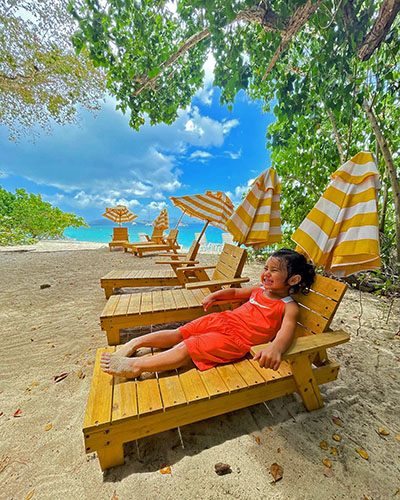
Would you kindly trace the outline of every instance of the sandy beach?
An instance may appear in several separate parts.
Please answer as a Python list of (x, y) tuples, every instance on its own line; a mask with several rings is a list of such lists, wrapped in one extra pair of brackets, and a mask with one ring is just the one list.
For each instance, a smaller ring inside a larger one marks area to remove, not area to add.
[[(155, 265), (155, 257), (138, 258), (120, 251), (110, 252), (103, 244), (80, 244), (76, 242), (47, 242), (40, 248), (2, 248), (0, 254), (1, 301), (0, 310), (2, 338), (1, 345), (0, 432), (0, 498), (7, 500), (44, 499), (132, 500), (175, 499), (234, 499), (309, 500), (387, 500), (400, 497), (400, 389), (400, 299), (391, 300), (349, 289), (335, 317), (332, 327), (344, 329), (351, 334), (351, 342), (331, 349), (330, 356), (342, 364), (338, 380), (320, 388), (326, 406), (311, 413), (307, 412), (297, 394), (269, 401), (268, 408), (262, 404), (182, 427), (183, 449), (176, 429), (127, 444), (125, 448), (126, 464), (102, 473), (95, 454), (85, 455), (82, 426), (97, 348), (106, 346), (106, 335), (99, 327), (99, 318), (106, 301), (99, 279), (112, 269), (149, 268)], [(262, 267), (259, 262), (245, 265), (243, 275), (251, 278), (250, 284), (257, 284)], [(283, 468), (283, 478), (275, 484), (269, 470), (274, 462)], [(214, 465), (219, 462), (230, 464), (232, 473), (221, 476), (215, 474)], [(200, 254), (201, 264), (215, 264), (217, 255)], [(331, 459), (331, 468), (324, 466), (323, 459)], [(357, 450), (365, 450), (364, 458)]]

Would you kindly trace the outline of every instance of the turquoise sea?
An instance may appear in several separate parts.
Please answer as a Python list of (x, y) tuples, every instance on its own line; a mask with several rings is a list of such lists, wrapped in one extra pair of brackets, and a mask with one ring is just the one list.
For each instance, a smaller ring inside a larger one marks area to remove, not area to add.
[[(79, 241), (107, 243), (111, 241), (112, 227), (114, 226), (106, 224), (102, 225), (92, 225), (88, 228), (84, 227), (78, 228), (69, 228), (64, 231), (64, 236)], [(200, 233), (204, 226), (204, 222), (199, 224), (181, 225), (179, 227), (178, 243), (184, 248), (189, 248), (195, 237), (195, 233)], [(138, 233), (145, 233), (151, 236), (152, 226), (140, 223), (123, 225), (128, 227), (129, 236), (130, 242), (139, 241)], [(218, 228), (209, 225), (206, 230), (205, 235), (206, 239), (206, 243), (222, 243), (222, 231)]]

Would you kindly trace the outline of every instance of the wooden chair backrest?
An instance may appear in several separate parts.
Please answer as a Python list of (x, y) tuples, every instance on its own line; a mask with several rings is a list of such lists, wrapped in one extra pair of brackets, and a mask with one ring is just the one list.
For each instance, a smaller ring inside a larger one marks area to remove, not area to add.
[(180, 230), (175, 229), (171, 229), (169, 232), (168, 237), (167, 235), (166, 239), (169, 244), (174, 244), (176, 241), (179, 231)]
[(185, 257), (185, 260), (190, 261), (192, 261), (196, 259), (199, 249), (200, 245), (197, 241), (196, 238), (192, 243), (192, 244), (187, 253)]
[(164, 230), (161, 228), (154, 227), (153, 230), (151, 237), (150, 236), (151, 241), (160, 242), (163, 238), (163, 236)]
[(114, 227), (113, 230), (113, 235), (112, 237), (113, 241), (119, 241), (123, 240), (127, 241), (129, 240), (128, 229), (127, 227)]
[(215, 269), (211, 279), (214, 280), (236, 278), (240, 277), (245, 263), (247, 258), (247, 251), (243, 248), (238, 247), (231, 244), (225, 243), (221, 253)]
[(347, 285), (333, 279), (317, 275), (308, 295), (300, 293), (293, 295), (294, 300), (299, 304), (300, 308), (297, 324), (295, 332), (295, 337), (318, 334), (328, 331), (330, 324), (337, 309), (347, 289)]

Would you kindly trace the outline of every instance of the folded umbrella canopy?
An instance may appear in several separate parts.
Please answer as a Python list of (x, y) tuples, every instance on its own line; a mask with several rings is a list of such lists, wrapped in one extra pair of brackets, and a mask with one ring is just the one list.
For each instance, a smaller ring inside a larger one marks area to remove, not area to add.
[(106, 207), (106, 210), (103, 216), (117, 223), (121, 226), (122, 222), (130, 222), (134, 220), (137, 216), (128, 210), (126, 206), (118, 205), (114, 207)]
[(316, 266), (324, 266), (326, 270), (339, 277), (344, 277), (359, 271), (376, 269), (380, 267), (377, 198), (380, 187), (379, 176), (373, 155), (368, 152), (360, 152), (340, 167), (337, 171), (332, 174), (332, 180), (320, 199), (292, 236), (292, 240), (298, 244), (298, 250), (306, 253)]
[(168, 215), (167, 209), (162, 209), (164, 210), (161, 210), (160, 214), (152, 223), (154, 227), (159, 229), (166, 230), (169, 228), (169, 224)]
[(206, 223), (202, 231), (199, 236), (198, 241), (201, 239), (208, 224), (210, 224), (226, 231), (226, 222), (232, 214), (234, 206), (229, 198), (224, 192), (218, 191), (206, 191), (205, 194), (189, 195), (181, 197), (170, 197), (173, 204), (181, 209), (184, 214), (206, 221)]
[(280, 194), (281, 190), (278, 176), (272, 167), (266, 170), (255, 180), (246, 196), (226, 224), (227, 229), (233, 236), (234, 241), (244, 245), (259, 248), (276, 243), (280, 242), (282, 238), (281, 233), (281, 225)]

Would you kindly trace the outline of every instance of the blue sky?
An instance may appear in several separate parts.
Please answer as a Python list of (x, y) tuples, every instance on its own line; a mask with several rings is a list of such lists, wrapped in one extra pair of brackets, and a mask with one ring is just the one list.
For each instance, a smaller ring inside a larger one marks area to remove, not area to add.
[(208, 189), (225, 191), (236, 205), (251, 181), (270, 165), (269, 152), (265, 149), (267, 125), (273, 121), (273, 114), (262, 114), (261, 102), (252, 102), (242, 92), (237, 96), (232, 112), (219, 104), (219, 90), (212, 88), (212, 65), (206, 68), (205, 86), (193, 99), (190, 108), (181, 111), (176, 122), (169, 126), (162, 124), (155, 126), (146, 125), (137, 132), (129, 127), (128, 117), (115, 110), (115, 101), (110, 97), (97, 114), (81, 111), (79, 124), (64, 126), (54, 125), (51, 135), (41, 134), (35, 143), (23, 138), (18, 144), (9, 141), (6, 128), (0, 126), (0, 184), (9, 191), (24, 187), (28, 192), (40, 193), (43, 199), (64, 210), (84, 217), (88, 222), (100, 218), (106, 206), (124, 204), (142, 220), (153, 220), (162, 208), (167, 208), (171, 218), (178, 218), (181, 212), (172, 205), (168, 197), (201, 193)]

